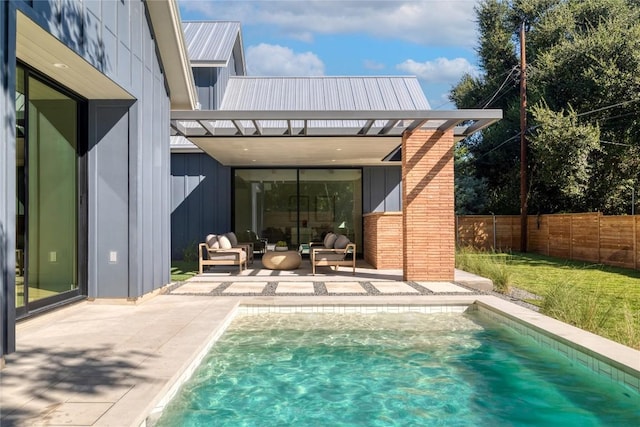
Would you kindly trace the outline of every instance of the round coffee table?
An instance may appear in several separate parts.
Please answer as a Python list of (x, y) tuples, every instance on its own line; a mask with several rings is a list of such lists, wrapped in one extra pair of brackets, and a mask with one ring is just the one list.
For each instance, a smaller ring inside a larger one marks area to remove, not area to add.
[(295, 251), (267, 251), (262, 257), (262, 263), (264, 268), (275, 270), (291, 270), (296, 269), (301, 265), (302, 258), (299, 252)]

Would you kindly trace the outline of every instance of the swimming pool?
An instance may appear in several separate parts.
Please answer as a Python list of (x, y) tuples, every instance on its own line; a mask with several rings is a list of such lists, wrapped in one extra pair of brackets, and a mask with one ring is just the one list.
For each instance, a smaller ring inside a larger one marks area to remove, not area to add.
[(636, 390), (602, 378), (578, 363), (562, 356), (478, 311), (465, 313), (287, 314), (239, 315), (211, 350), (203, 362), (154, 424), (158, 426), (247, 425), (551, 425), (638, 425), (640, 421), (640, 395)]

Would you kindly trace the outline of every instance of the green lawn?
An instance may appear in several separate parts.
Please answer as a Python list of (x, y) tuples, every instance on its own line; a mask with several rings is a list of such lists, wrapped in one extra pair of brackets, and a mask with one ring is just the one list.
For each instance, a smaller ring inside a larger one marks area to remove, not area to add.
[(640, 271), (614, 267), (604, 265), (564, 260), (536, 254), (513, 253), (507, 260), (512, 285), (539, 295), (546, 295), (551, 288), (560, 284), (567, 286), (573, 286), (586, 292), (598, 292), (608, 300), (620, 301), (627, 300), (635, 309), (640, 309)]
[(171, 282), (178, 282), (186, 280), (198, 274), (198, 261), (172, 261), (171, 270)]
[(498, 259), (502, 263), (506, 262), (506, 273), (510, 286), (520, 288), (543, 297), (542, 301), (529, 301), (540, 306), (541, 312), (566, 322), (635, 348), (640, 349), (640, 271), (588, 263), (571, 261), (530, 253), (496, 254), (481, 253), (477, 257)]

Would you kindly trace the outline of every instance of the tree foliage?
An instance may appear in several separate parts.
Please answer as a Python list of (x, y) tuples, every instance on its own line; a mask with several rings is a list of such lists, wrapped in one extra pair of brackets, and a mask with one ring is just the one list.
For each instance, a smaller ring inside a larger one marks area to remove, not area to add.
[(519, 119), (519, 28), (522, 21), (526, 22), (527, 85), (528, 109), (526, 137), (529, 141), (529, 212), (536, 213), (597, 210), (612, 213), (630, 212), (631, 188), (638, 189), (640, 174), (640, 2), (630, 0), (483, 0), (476, 9), (480, 37), (477, 50), (482, 71), (479, 77), (467, 75), (453, 88), (450, 97), (458, 108), (501, 108), (505, 119), (483, 131), (481, 136), (463, 141), (466, 167), (455, 170), (459, 187), (473, 178), (486, 184), (487, 204), (477, 206), (475, 212), (515, 213), (519, 211), (520, 124)]

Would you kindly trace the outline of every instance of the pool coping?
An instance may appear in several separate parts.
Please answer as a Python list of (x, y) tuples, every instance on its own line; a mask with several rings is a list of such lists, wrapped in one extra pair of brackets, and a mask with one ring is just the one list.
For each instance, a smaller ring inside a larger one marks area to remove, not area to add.
[[(185, 369), (176, 374), (176, 381), (166, 386), (164, 393), (157, 395), (156, 403), (148, 406), (144, 420), (135, 426), (146, 427), (149, 419), (158, 417), (165, 406), (197, 367), (210, 349), (238, 313), (255, 314), (264, 312), (295, 313), (318, 312), (322, 313), (387, 312), (417, 311), (416, 307), (443, 307), (437, 312), (461, 312), (460, 306), (494, 315), (495, 319), (531, 337), (544, 347), (552, 349), (599, 374), (626, 385), (640, 392), (640, 352), (623, 345), (559, 321), (519, 305), (494, 296), (484, 295), (436, 295), (432, 296), (389, 296), (382, 301), (375, 298), (352, 296), (345, 297), (329, 296), (316, 296), (312, 298), (301, 296), (290, 296), (270, 297), (264, 296), (240, 297), (229, 312), (226, 321), (215, 328), (211, 334), (211, 341), (205, 343), (186, 365)], [(456, 309), (447, 310), (448, 306)]]

